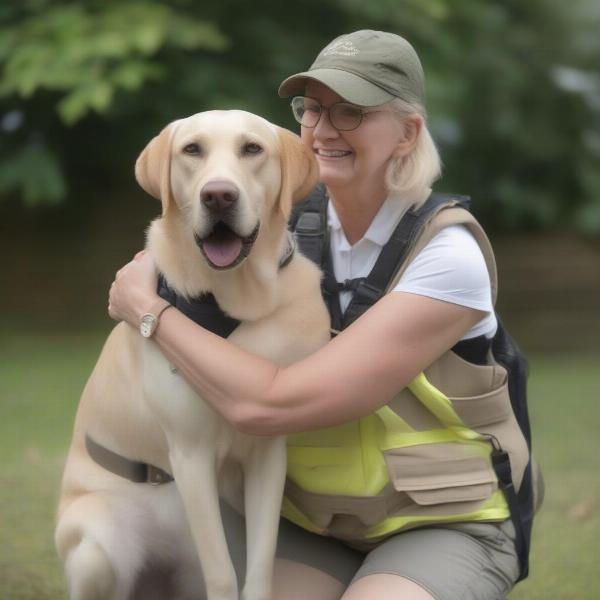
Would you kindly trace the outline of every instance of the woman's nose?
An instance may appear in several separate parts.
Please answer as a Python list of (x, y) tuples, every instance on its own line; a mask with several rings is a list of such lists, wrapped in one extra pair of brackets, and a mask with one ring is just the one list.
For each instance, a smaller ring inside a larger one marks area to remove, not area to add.
[(328, 110), (322, 110), (320, 117), (314, 129), (314, 137), (321, 138), (333, 138), (339, 136), (339, 132), (331, 123)]

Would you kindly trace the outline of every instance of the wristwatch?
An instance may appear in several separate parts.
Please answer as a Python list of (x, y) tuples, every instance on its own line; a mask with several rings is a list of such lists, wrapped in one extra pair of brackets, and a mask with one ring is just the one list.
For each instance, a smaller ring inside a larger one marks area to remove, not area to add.
[(172, 306), (168, 301), (162, 298), (159, 298), (150, 309), (147, 313), (143, 314), (140, 320), (140, 334), (145, 338), (150, 338), (154, 333), (158, 326), (160, 317), (164, 311)]

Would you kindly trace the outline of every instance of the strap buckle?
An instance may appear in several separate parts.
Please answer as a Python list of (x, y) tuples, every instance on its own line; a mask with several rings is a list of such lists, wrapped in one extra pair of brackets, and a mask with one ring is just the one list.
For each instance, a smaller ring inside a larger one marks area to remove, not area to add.
[(315, 236), (321, 234), (321, 215), (316, 212), (303, 212), (296, 223), (295, 233), (301, 235), (308, 235)]
[(376, 302), (383, 297), (384, 291), (370, 284), (366, 280), (362, 280), (357, 284), (355, 293), (355, 297), (360, 301), (366, 301), (371, 304)]

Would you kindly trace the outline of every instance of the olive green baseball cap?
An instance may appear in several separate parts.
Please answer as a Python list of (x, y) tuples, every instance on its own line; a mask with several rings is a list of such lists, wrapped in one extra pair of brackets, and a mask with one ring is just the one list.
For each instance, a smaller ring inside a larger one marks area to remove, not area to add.
[(393, 33), (367, 30), (362, 30), (343, 35), (335, 39), (320, 52), (308, 71), (293, 75), (284, 80), (278, 89), (279, 96), (286, 97), (304, 94), (307, 81), (314, 80), (321, 82), (347, 101), (362, 106), (377, 106), (390, 101), (395, 98), (400, 98), (408, 102), (425, 105), (424, 75), (421, 63), (416, 52), (409, 42), (402, 37)]

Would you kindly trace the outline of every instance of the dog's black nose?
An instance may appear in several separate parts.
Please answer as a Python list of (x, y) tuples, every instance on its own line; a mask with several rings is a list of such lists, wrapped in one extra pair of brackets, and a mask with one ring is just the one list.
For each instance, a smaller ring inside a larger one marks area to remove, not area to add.
[(202, 203), (212, 212), (223, 212), (236, 203), (239, 197), (239, 190), (233, 183), (226, 181), (211, 181), (204, 185), (200, 192), (200, 198)]

